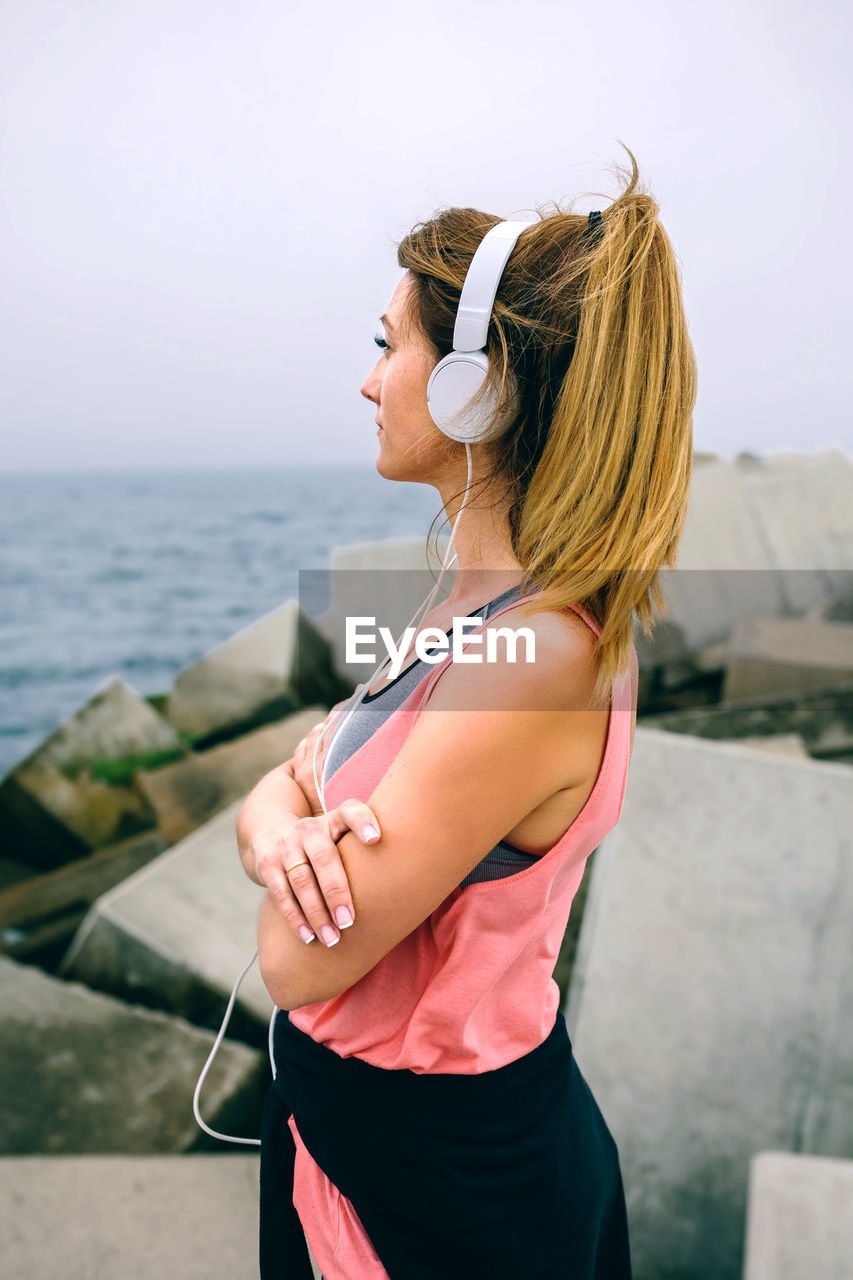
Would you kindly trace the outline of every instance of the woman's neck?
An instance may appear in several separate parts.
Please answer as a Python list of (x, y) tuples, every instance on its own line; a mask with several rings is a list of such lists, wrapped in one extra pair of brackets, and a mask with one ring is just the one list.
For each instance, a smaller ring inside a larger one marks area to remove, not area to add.
[[(455, 564), (456, 576), (446, 602), (451, 605), (467, 603), (473, 607), (493, 599), (518, 583), (524, 568), (513, 554), (510, 541), (508, 519), (509, 501), (495, 501), (493, 493), (487, 492), (478, 496), (472, 496), (462, 512), (454, 538), (454, 549), (458, 555)], [(445, 502), (445, 510), (451, 529), (462, 506), (462, 498), (454, 488)]]

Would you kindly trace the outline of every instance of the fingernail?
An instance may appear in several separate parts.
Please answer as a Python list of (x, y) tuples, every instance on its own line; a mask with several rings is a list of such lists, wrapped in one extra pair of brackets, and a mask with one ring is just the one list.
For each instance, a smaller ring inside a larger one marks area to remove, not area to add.
[(374, 841), (378, 839), (380, 834), (377, 828), (372, 824), (366, 824), (362, 829), (362, 839), (366, 842)]
[(340, 939), (331, 926), (325, 925), (320, 928), (320, 936), (325, 945), (330, 947), (336, 944)]
[(315, 935), (306, 925), (301, 925), (297, 931), (298, 935), (303, 942), (309, 943), (314, 939)]
[(345, 906), (341, 906), (336, 909), (335, 916), (338, 926), (342, 928), (350, 927), (353, 923), (353, 919), (351, 914)]

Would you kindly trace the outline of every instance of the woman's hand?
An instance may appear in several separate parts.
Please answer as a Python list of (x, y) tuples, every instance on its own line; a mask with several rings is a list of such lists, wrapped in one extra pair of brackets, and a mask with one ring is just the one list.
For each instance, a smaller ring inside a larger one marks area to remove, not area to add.
[[(295, 749), (290, 762), (293, 777), (304, 793), (314, 816), (321, 816), (324, 812), (315, 786), (313, 763), (315, 744), (324, 727), (341, 712), (349, 700), (343, 700), (332, 707), (325, 719), (313, 726), (308, 735), (301, 740)], [(322, 769), (325, 753), (334, 731), (330, 730), (324, 737), (317, 755), (317, 775), (322, 778)]]
[(352, 831), (366, 844), (375, 844), (381, 836), (376, 816), (367, 804), (352, 797), (325, 815), (298, 819), (282, 833), (259, 833), (253, 841), (256, 875), (265, 886), (271, 900), (295, 933), (308, 944), (317, 934), (328, 947), (339, 941), (339, 930), (354, 924), (354, 908), (348, 882), (336, 842), (348, 831)]

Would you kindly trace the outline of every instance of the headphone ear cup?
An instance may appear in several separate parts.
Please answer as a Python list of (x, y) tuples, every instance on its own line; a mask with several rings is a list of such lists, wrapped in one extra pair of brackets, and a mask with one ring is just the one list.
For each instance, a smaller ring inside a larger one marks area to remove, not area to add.
[(442, 359), (431, 373), (427, 389), (427, 402), (431, 417), (440, 430), (451, 439), (463, 443), (477, 443), (496, 433), (494, 418), (496, 407), (492, 394), (485, 395), (480, 404), (465, 411), (469, 402), (485, 382), (488, 369), (488, 359), (485, 352), (481, 350), (468, 352), (453, 351)]

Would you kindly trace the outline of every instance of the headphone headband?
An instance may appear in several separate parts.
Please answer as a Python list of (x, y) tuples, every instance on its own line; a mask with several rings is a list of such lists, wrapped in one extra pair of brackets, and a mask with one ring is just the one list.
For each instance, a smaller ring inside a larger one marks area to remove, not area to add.
[(454, 327), (453, 346), (456, 351), (477, 351), (485, 348), (491, 314), (498, 286), (506, 263), (522, 231), (533, 223), (527, 221), (509, 220), (498, 223), (486, 233), (477, 248), (468, 269), (461, 293)]

